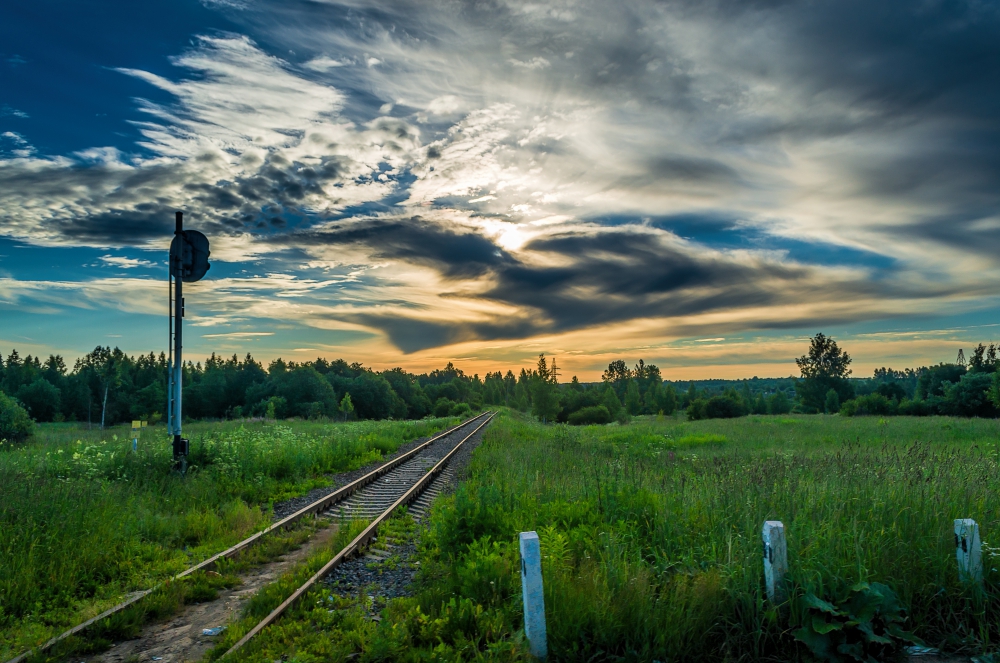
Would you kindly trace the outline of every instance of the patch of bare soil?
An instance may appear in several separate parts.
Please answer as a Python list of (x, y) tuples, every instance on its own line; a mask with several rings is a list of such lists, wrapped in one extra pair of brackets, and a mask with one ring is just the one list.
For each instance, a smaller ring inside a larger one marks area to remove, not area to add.
[(120, 663), (140, 661), (161, 661), (165, 663), (178, 663), (199, 661), (215, 644), (218, 637), (203, 635), (203, 630), (226, 625), (240, 614), (246, 601), (262, 587), (276, 580), (284, 573), (305, 560), (319, 548), (327, 543), (336, 532), (337, 524), (319, 530), (302, 546), (271, 562), (263, 564), (240, 575), (243, 584), (231, 590), (221, 590), (215, 601), (185, 606), (182, 612), (174, 616), (168, 621), (146, 625), (138, 638), (116, 644), (106, 652), (83, 659), (88, 663)]

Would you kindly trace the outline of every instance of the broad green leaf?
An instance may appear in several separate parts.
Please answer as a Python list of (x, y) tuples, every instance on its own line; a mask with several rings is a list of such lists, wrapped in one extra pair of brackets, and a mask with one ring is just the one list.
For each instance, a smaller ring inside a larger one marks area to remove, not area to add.
[(821, 616), (813, 616), (812, 623), (812, 627), (815, 632), (821, 634), (826, 634), (832, 631), (842, 629), (843, 625), (841, 623), (830, 621), (825, 621)]
[(803, 599), (807, 606), (825, 612), (832, 614), (840, 614), (836, 607), (831, 603), (819, 598), (810, 592)]

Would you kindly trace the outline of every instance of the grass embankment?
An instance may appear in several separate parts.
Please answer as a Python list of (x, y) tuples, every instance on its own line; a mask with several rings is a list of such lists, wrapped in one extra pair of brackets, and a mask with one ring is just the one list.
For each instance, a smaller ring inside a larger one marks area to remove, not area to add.
[(326, 483), (322, 475), (355, 469), (378, 459), (410, 440), (434, 433), (458, 420), (443, 419), (411, 422), (193, 424), (184, 431), (191, 440), (190, 470), (185, 478), (173, 473), (169, 438), (161, 427), (144, 431), (135, 454), (127, 426), (102, 432), (65, 424), (44, 425), (28, 444), (0, 448), (0, 660), (34, 645), (116, 603), (127, 592), (145, 588), (230, 545), (270, 523), (269, 504)]
[[(969, 652), (995, 649), (1000, 635), (1000, 592), (990, 544), (1000, 540), (1000, 426), (996, 421), (923, 418), (756, 417), (695, 422), (640, 420), (628, 426), (573, 428), (532, 424), (508, 413), (494, 420), (472, 462), (470, 479), (435, 508), (420, 554), (422, 568), (417, 597), (391, 602), (379, 624), (359, 619), (362, 601), (339, 603), (341, 617), (328, 611), (329, 596), (316, 592), (290, 622), (245, 652), (246, 660), (342, 660), (346, 651), (362, 651), (362, 660), (515, 660), (522, 659), (518, 532), (535, 529), (541, 536), (550, 661), (802, 660), (807, 650), (790, 635), (805, 613), (805, 593), (837, 599), (858, 581), (882, 582), (896, 592), (910, 615), (906, 625), (929, 644)], [(766, 519), (783, 520), (788, 537), (791, 603), (779, 613), (764, 600), (760, 529)], [(959, 582), (954, 554), (953, 518), (974, 517), (982, 527), (986, 568), (984, 595)]]

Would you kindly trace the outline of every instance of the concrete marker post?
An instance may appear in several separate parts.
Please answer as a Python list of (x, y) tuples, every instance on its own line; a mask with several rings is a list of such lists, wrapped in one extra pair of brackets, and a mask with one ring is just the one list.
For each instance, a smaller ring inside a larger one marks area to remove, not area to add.
[(956, 554), (960, 579), (964, 582), (973, 582), (981, 584), (983, 579), (983, 572), (981, 552), (981, 542), (978, 524), (972, 519), (954, 519)]
[(543, 586), (541, 567), (540, 542), (536, 531), (521, 532), (519, 537), (521, 560), (521, 574), (524, 611), (525, 634), (529, 642), (530, 654), (539, 659), (545, 659), (547, 655), (547, 644)]
[(787, 597), (785, 586), (785, 577), (788, 571), (787, 554), (787, 548), (783, 523), (779, 521), (765, 521), (762, 531), (764, 571), (767, 597), (769, 601), (778, 604), (783, 603)]

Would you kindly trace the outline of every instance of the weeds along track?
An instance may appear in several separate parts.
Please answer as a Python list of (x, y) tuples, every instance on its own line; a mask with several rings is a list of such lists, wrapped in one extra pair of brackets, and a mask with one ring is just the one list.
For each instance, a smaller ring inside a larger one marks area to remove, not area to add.
[[(417, 501), (428, 489), (440, 491), (448, 477), (444, 474), (450, 460), (461, 449), (462, 445), (488, 424), (496, 413), (488, 412), (463, 424), (459, 439), (444, 441), (441, 436), (425, 444), (419, 457), (399, 458), (398, 469), (381, 481), (375, 482), (342, 506), (346, 517), (350, 508), (357, 511), (350, 518), (374, 516), (372, 522), (352, 541), (226, 652), (222, 658), (230, 657), (291, 607), (319, 581), (328, 575), (343, 562), (362, 551), (376, 536), (378, 528), (400, 507)], [(414, 515), (423, 516), (429, 505), (429, 496), (415, 506), (418, 511)]]
[[(486, 412), (448, 429), (342, 487), (329, 493), (229, 548), (173, 576), (169, 581), (179, 580), (196, 572), (213, 570), (219, 561), (233, 558), (263, 540), (268, 534), (285, 529), (307, 517), (316, 517), (325, 511), (336, 518), (374, 520), (366, 529), (319, 572), (233, 647), (226, 655), (239, 648), (266, 626), (272, 622), (317, 580), (327, 574), (342, 561), (360, 550), (374, 537), (379, 525), (401, 506), (413, 503), (412, 513), (417, 520), (424, 515), (434, 497), (451, 478), (447, 463), (460, 447), (491, 420), (495, 413)], [(157, 585), (152, 588), (132, 593), (126, 600), (51, 639), (44, 644), (10, 659), (5, 663), (22, 663), (33, 655), (47, 650), (68, 637), (82, 634), (91, 626), (136, 604), (161, 586)]]

